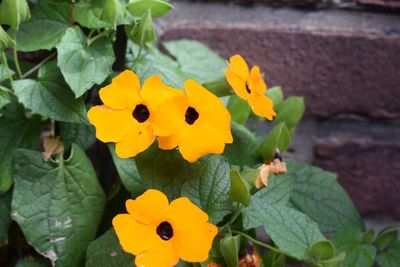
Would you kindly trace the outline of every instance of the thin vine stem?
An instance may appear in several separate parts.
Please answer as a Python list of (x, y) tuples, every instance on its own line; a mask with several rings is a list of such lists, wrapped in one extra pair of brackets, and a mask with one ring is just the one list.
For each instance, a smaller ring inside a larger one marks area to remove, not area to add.
[(142, 51), (142, 45), (140, 45), (139, 48), (138, 52), (134, 60), (133, 61), (132, 66), (131, 64), (131, 68), (132, 70), (134, 66), (135, 66), (139, 59), (141, 55)]
[(97, 40), (102, 37), (106, 36), (108, 33), (108, 31), (105, 31), (97, 35), (90, 39), (88, 39), (88, 46), (89, 46), (95, 42)]
[(30, 75), (40, 68), (42, 65), (51, 59), (56, 55), (56, 53), (52, 53), (54, 54), (51, 54), (45, 58), (40, 62), (36, 65), (21, 76), (21, 79), (28, 77)]
[(12, 74), (7, 61), (6, 55), (4, 51), (3, 50), (1, 54), (2, 58), (2, 61), (7, 70), (10, 82), (12, 82), (13, 81)]
[(22, 74), (18, 58), (17, 49), (17, 35), (15, 31), (14, 36), (14, 38), (15, 44), (13, 48), (13, 54), (14, 62), (17, 72), (18, 75), (21, 79), (22, 75)]

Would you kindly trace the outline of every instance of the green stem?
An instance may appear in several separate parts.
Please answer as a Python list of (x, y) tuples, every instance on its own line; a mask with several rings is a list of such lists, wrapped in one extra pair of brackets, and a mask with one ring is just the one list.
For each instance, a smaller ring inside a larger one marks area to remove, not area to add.
[(7, 70), (10, 82), (12, 82), (13, 81), (12, 74), (7, 61), (6, 55), (4, 51), (2, 51), (2, 61)]
[(226, 224), (220, 227), (220, 232), (224, 231), (225, 228), (229, 228), (229, 226), (233, 224), (240, 215), (241, 213), (240, 205), (239, 204), (235, 212), (230, 219)]
[(72, 0), (72, 6), (71, 13), (70, 22), (70, 26), (72, 26), (75, 22), (76, 7), (75, 6), (75, 0)]
[(139, 48), (138, 52), (131, 66), (131, 68), (132, 70), (134, 66), (135, 66), (141, 55), (142, 49), (142, 45), (140, 45)]
[(89, 39), (92, 38), (93, 34), (95, 33), (96, 29), (92, 29), (89, 33), (87, 38)]
[(106, 36), (108, 33), (108, 31), (105, 31), (97, 35), (90, 39), (88, 39), (88, 46), (89, 46), (95, 42), (97, 40), (102, 37)]
[(17, 52), (17, 36), (15, 31), (14, 36), (14, 38), (15, 44), (13, 48), (13, 50), (14, 64), (15, 64), (18, 76), (21, 78), (22, 74), (21, 69), (19, 63)]
[(56, 53), (52, 53), (54, 54), (51, 54), (36, 65), (31, 69), (21, 76), (21, 79), (25, 78), (32, 74), (33, 73), (42, 66), (42, 65), (48, 61), (56, 55)]
[(54, 138), (56, 136), (55, 131), (55, 120), (52, 119), (51, 122), (51, 136)]

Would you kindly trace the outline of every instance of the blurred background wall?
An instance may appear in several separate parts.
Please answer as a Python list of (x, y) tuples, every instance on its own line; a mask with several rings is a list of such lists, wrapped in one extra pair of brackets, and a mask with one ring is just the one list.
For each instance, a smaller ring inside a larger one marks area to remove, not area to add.
[[(400, 0), (311, 0), (297, 1), (293, 0), (219, 1), (182, 1), (173, 1), (175, 9), (166, 17), (157, 22), (162, 41), (186, 38), (202, 41), (227, 59), (235, 53), (240, 53), (252, 64), (260, 65), (263, 70), (269, 87), (278, 85), (282, 86), (287, 96), (294, 95), (304, 96), (306, 105), (306, 117), (297, 129), (296, 136), (287, 157), (314, 164), (337, 173), (339, 180), (345, 187), (364, 216), (368, 218), (371, 226), (400, 220)], [(253, 127), (261, 133), (267, 130), (266, 123), (254, 123)]]

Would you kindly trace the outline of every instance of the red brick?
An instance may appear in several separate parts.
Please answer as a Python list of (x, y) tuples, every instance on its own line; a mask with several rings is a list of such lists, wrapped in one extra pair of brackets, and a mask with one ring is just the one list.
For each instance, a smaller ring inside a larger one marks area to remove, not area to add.
[(400, 0), (357, 0), (357, 3), (363, 5), (367, 5), (378, 6), (388, 8), (400, 8)]
[(370, 139), (354, 139), (345, 140), (333, 139), (318, 139), (315, 145), (315, 164), (324, 168), (338, 173), (339, 182), (346, 188), (356, 205), (364, 216), (389, 216), (395, 219), (400, 219), (400, 143), (388, 141), (374, 141)]

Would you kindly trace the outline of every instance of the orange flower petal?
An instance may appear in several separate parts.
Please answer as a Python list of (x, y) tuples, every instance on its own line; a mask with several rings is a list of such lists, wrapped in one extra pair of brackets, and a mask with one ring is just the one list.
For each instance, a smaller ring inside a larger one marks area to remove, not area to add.
[(153, 125), (155, 134), (158, 136), (168, 136), (180, 130), (184, 125), (185, 113), (188, 107), (188, 101), (186, 96), (182, 95), (167, 100), (160, 104), (152, 113), (150, 117), (150, 123)]
[(144, 83), (141, 91), (141, 95), (150, 111), (155, 110), (157, 106), (168, 99), (176, 96), (183, 95), (183, 91), (174, 88), (166, 85), (163, 83), (159, 76), (153, 75), (146, 79)]
[(121, 245), (124, 250), (129, 253), (136, 255), (141, 253), (149, 249), (154, 243), (158, 241), (159, 237), (156, 233), (155, 225), (148, 225), (142, 224), (134, 220), (132, 216), (128, 214), (119, 214), (113, 218), (112, 224), (119, 239)]
[(103, 105), (101, 106), (95, 106), (90, 109), (87, 114), (90, 122), (92, 124), (96, 127), (96, 137), (103, 142), (119, 142), (126, 134), (130, 128), (130, 124), (135, 123), (135, 121), (131, 114), (130, 110), (113, 110)]
[(170, 203), (170, 209), (168, 219), (174, 226), (174, 228), (179, 228), (183, 226), (188, 223), (206, 223), (208, 220), (208, 214), (204, 212), (194, 204), (186, 197), (181, 197), (174, 200)]
[(116, 109), (129, 109), (133, 110), (134, 107), (142, 101), (139, 94), (140, 84), (139, 79), (135, 73), (129, 70), (125, 70), (116, 77), (112, 79), (112, 83), (103, 88), (99, 91), (99, 95), (103, 103), (109, 107)]
[(264, 95), (259, 95), (255, 93), (252, 93), (248, 101), (254, 113), (260, 116), (267, 118), (268, 120), (272, 120), (276, 113), (273, 108), (273, 103), (271, 99)]
[(247, 100), (249, 96), (249, 94), (246, 89), (246, 80), (242, 79), (234, 73), (232, 69), (229, 68), (225, 70), (225, 75), (228, 82), (231, 86), (237, 95), (243, 99)]
[(136, 256), (135, 261), (136, 266), (141, 267), (171, 267), (177, 264), (179, 260), (179, 256), (173, 246), (173, 243), (170, 241), (164, 241), (160, 239), (154, 244), (151, 248), (143, 253)]
[(134, 200), (126, 200), (126, 207), (129, 213), (138, 221), (142, 223), (149, 224), (158, 224), (166, 220), (169, 209), (169, 202), (166, 196), (162, 192), (152, 189), (148, 189), (145, 193), (138, 197)]
[(155, 138), (152, 127), (147, 123), (140, 124), (135, 120), (133, 118), (130, 128), (124, 138), (119, 141), (116, 145), (116, 154), (121, 158), (127, 158), (136, 156), (139, 153), (147, 149), (153, 142)]
[(231, 57), (229, 61), (230, 65), (230, 67), (234, 73), (242, 79), (246, 81), (249, 75), (249, 69), (247, 64), (245, 60), (239, 55), (235, 55)]
[(176, 148), (182, 141), (185, 136), (188, 129), (188, 127), (186, 126), (184, 126), (177, 132), (172, 135), (168, 136), (159, 136), (158, 138), (158, 142), (159, 148), (166, 150), (168, 150)]
[(255, 67), (252, 67), (249, 78), (249, 83), (251, 90), (260, 95), (264, 95), (267, 89), (267, 87), (261, 74), (258, 66), (253, 66)]

